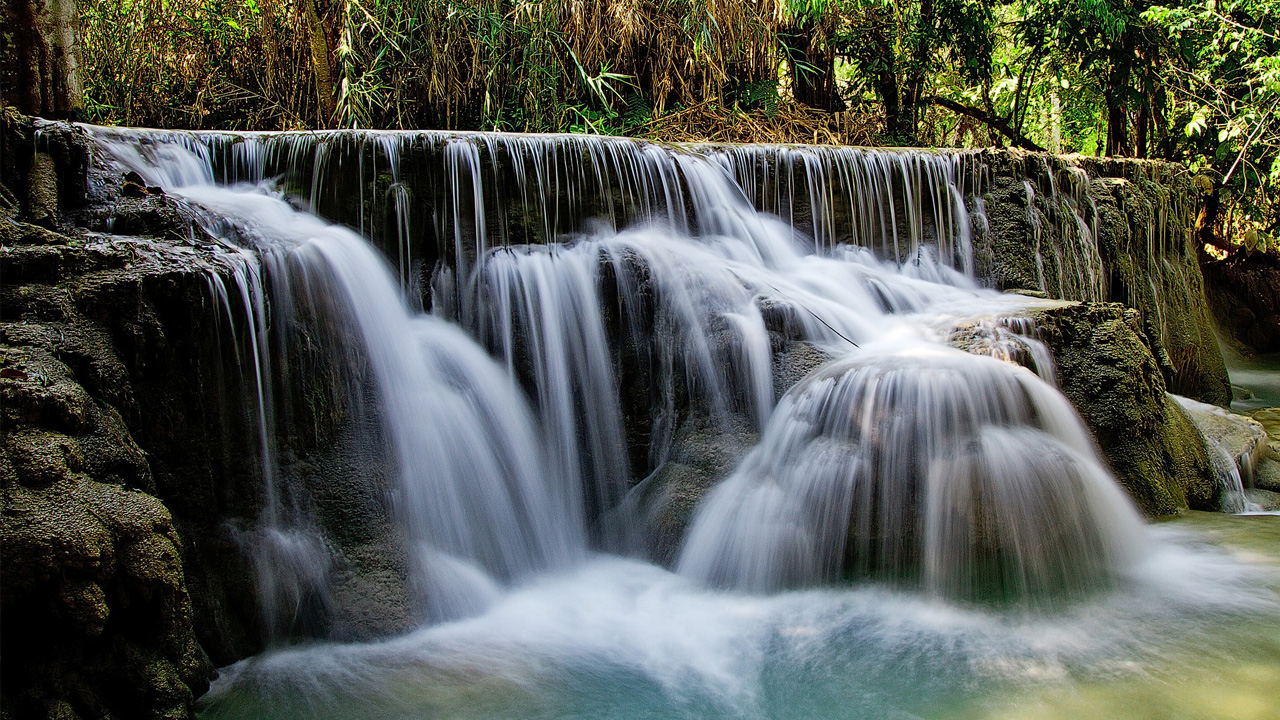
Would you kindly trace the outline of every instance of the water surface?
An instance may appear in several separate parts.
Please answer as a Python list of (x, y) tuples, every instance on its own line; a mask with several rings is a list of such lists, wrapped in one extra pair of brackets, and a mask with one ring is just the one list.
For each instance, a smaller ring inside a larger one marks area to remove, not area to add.
[(428, 628), (387, 642), (359, 645), (322, 644), (274, 651), (227, 668), (203, 702), (202, 718), (957, 718), (1273, 718), (1280, 671), (1280, 518), (1193, 513), (1151, 527), (1155, 551), (1116, 590), (1054, 610), (995, 610), (949, 603), (872, 585), (766, 595), (709, 591), (656, 566), (603, 555), (574, 570), (517, 588), (480, 617)]

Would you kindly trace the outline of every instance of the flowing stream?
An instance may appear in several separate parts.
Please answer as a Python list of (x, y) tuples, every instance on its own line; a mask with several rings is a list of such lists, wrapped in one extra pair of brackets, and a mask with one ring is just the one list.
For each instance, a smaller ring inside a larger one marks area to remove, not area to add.
[[(857, 151), (819, 155), (765, 148), (669, 148), (613, 139), (439, 134), (226, 135), (90, 129), (103, 152), (192, 207), (223, 248), (227, 271), (210, 285), (239, 346), (246, 402), (254, 408), (265, 502), (243, 544), (255, 561), (264, 625), (274, 634), (268, 652), (226, 668), (203, 703), (205, 718), (672, 717), (711, 718), (880, 718), (1010, 716), (1010, 703), (1038, 689), (1152, 682), (1199, 673), (1210, 658), (1258, 658), (1274, 688), (1280, 652), (1272, 641), (1239, 641), (1241, 627), (1276, 630), (1276, 553), (1235, 554), (1178, 525), (1147, 526), (1101, 461), (1082, 421), (1052, 383), (1052, 361), (1025, 318), (1039, 300), (982, 289), (973, 276), (972, 228), (981, 226), (980, 177), (963, 154)], [(359, 470), (385, 479), (385, 504), (406, 555), (417, 631), (377, 643), (295, 642), (300, 612), (326, 613), (345, 601), (331, 591), (336, 539), (286, 477), (284, 399), (301, 371), (290, 360), (303, 344), (335, 378), (325, 390), (369, 428), (353, 446)], [(741, 441), (663, 565), (652, 547), (655, 486), (669, 479), (694, 426)], [(1102, 278), (1081, 194), (1067, 187), (1059, 236), (1056, 286), (1097, 295)], [(806, 196), (779, 179), (805, 175)], [(439, 167), (407, 159), (427, 147)]]

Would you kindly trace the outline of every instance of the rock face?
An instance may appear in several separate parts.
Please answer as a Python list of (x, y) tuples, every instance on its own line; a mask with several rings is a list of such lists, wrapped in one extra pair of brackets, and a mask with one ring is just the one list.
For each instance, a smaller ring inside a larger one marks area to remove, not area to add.
[(1226, 370), (1213, 330), (1205, 295), (1205, 285), (1191, 231), (1196, 192), (1187, 171), (1169, 163), (983, 151), (981, 155), (990, 169), (990, 188), (984, 195), (988, 227), (975, 233), (975, 251), (979, 275), (988, 277), (997, 289), (1037, 288), (1051, 297), (1069, 300), (1118, 302), (1137, 310), (1142, 331), (1160, 343), (1170, 371), (1167, 381), (1169, 391), (1215, 405), (1229, 405), (1231, 395)]
[[(90, 478), (74, 438), (53, 436), (8, 438), (9, 455), (23, 464), (21, 470), (4, 466), (3, 521), (0, 532), (6, 555), (3, 602), (6, 704), (20, 716), (94, 717), (117, 716), (187, 718), (194, 699), (207, 689), (213, 667), (194, 635), (192, 611), (180, 556), (181, 543), (167, 509), (154, 497)], [(14, 386), (6, 382), (6, 401)]]
[(1216, 511), (1221, 488), (1200, 432), (1176, 401), (1166, 391), (1166, 383), (1156, 358), (1163, 354), (1156, 342), (1144, 332), (1139, 312), (1113, 303), (1086, 303), (1038, 311), (1033, 315), (1055, 360), (1061, 391), (1072, 401), (1095, 436), (1102, 451), (1122, 485), (1148, 515), (1166, 515), (1184, 507)]
[[(213, 675), (213, 665), (197, 638), (192, 588), (183, 560), (196, 536), (179, 531), (180, 524), (155, 495), (171, 488), (184, 469), (168, 464), (180, 445), (198, 458), (200, 445), (189, 444), (202, 431), (172, 389), (196, 380), (188, 332), (199, 329), (173, 320), (200, 300), (183, 291), (199, 288), (200, 259), (192, 246), (163, 248), (135, 239), (62, 232), (64, 215), (84, 199), (85, 146), (73, 134), (47, 136), (39, 154), (6, 116), (3, 204), (0, 208), (0, 313), (0, 426), (4, 434), (0, 461), (0, 537), (5, 555), (2, 586), (4, 674), (0, 692), (6, 717), (186, 717)], [(149, 213), (141, 202), (121, 212)]]
[(402, 542), (389, 519), (382, 469), (344, 453), (353, 434), (368, 433), (328, 389), (353, 375), (303, 342), (290, 347), (289, 364), (298, 386), (282, 396), (293, 422), (281, 428), (279, 482), (293, 503), (306, 506), (331, 557), (323, 588), (301, 589), (296, 607), (272, 625), (262, 612), (254, 560), (265, 501), (253, 405), (246, 403), (245, 359), (233, 338), (246, 336), (241, 318), (214, 300), (213, 284), (235, 287), (227, 251), (193, 224), (187, 210), (160, 191), (122, 182), (91, 162), (87, 138), (73, 128), (45, 125), (37, 138), (28, 120), (6, 115), (0, 243), (0, 387), (3, 417), (4, 650), (7, 658), (24, 658), (32, 674), (5, 667), (4, 704), (23, 718), (65, 708), (81, 717), (111, 715), (185, 717), (207, 684), (212, 669), (300, 636), (368, 640), (415, 626)]
[(654, 560), (669, 566), (674, 564), (699, 503), (714, 486), (727, 477), (756, 440), (757, 435), (745, 421), (730, 430), (719, 427), (709, 419), (701, 416), (688, 419), (676, 434), (670, 456), (654, 473), (639, 484), (633, 492), (634, 499), (641, 505), (647, 525), (642, 540)]
[(338, 401), (333, 388), (358, 376), (358, 368), (340, 366), (308, 336), (288, 347), (291, 387), (280, 395), (290, 422), (278, 426), (279, 491), (318, 522), (314, 532), (329, 553), (323, 587), (294, 589), (295, 605), (268, 619), (261, 610), (259, 572), (273, 573), (270, 553), (249, 552), (263, 545), (264, 483), (243, 345), (245, 314), (217, 302), (213, 285), (235, 288), (233, 254), (201, 231), (186, 209), (163, 192), (111, 176), (91, 159), (87, 137), (69, 126), (44, 125), (37, 136), (29, 120), (6, 114), (0, 208), (0, 403), (3, 432), (3, 640), (6, 659), (22, 658), (31, 673), (7, 664), (0, 694), (17, 715), (187, 717), (213, 669), (261, 651), (267, 643), (307, 637), (366, 639), (402, 632), (416, 625), (403, 542), (390, 519), (383, 469), (349, 450), (377, 442), (366, 421)]

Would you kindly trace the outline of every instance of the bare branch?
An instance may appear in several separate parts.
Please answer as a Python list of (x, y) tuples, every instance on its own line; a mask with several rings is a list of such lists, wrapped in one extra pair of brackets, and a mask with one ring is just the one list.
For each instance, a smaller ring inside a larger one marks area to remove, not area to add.
[(1023, 149), (1043, 152), (1047, 150), (1038, 145), (1010, 126), (1006, 120), (984, 110), (965, 105), (944, 97), (935, 95), (924, 101), (941, 106), (953, 112), (971, 117), (985, 124), (989, 127), (999, 132), (1010, 140), (1013, 145)]

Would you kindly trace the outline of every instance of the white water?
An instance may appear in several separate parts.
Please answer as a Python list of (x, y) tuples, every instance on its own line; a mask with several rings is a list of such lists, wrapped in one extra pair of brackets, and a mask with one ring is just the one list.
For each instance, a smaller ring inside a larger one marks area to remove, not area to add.
[[(688, 579), (638, 561), (598, 557), (568, 573), (550, 575), (503, 597), (483, 617), (431, 627), (383, 643), (286, 648), (227, 667), (204, 703), (208, 718), (596, 718), (726, 718), (755, 719), (948, 717), (948, 710), (980, 688), (1008, 693), (1024, 687), (1085, 685), (1160, 672), (1155, 685), (1165, 684), (1163, 663), (1190, 654), (1205, 663), (1229, 663), (1233, 655), (1216, 641), (1235, 621), (1276, 612), (1275, 595), (1261, 586), (1276, 576), (1245, 568), (1224, 552), (1195, 544), (1187, 534), (1163, 527), (1156, 534), (1158, 551), (1129, 570), (1125, 591), (1097, 596), (1050, 614), (966, 608), (918, 595), (871, 587), (813, 590), (767, 595), (712, 592)], [(1134, 708), (1113, 707), (1111, 717), (1136, 716)], [(1182, 682), (1188, 671), (1175, 665), (1170, 683)]]
[[(253, 361), (267, 502), (256, 545), (265, 614), (276, 626), (305, 590), (327, 582), (323, 528), (275, 487), (270, 375), (289, 375), (286, 356), (271, 358), (283, 329), (322, 317), (346, 363), (367, 370), (392, 482), (390, 501), (406, 541), (424, 619), (439, 623), (387, 643), (283, 649), (230, 668), (206, 701), (212, 717), (714, 717), (905, 717), (977, 683), (1055, 680), (1141, 662), (1152, 629), (1176, 621), (1207, 634), (1201, 614), (1269, 607), (1266, 593), (1248, 593), (1251, 577), (1213, 553), (1179, 547), (1147, 529), (1100, 461), (1077, 415), (1042, 377), (1008, 361), (1029, 357), (1038, 373), (1051, 378), (1051, 360), (1020, 318), (1030, 300), (980, 290), (969, 275), (968, 221), (947, 160), (914, 160), (898, 165), (915, 189), (869, 183), (866, 198), (907, 194), (907, 227), (873, 203), (857, 223), (893, 261), (835, 241), (828, 225), (817, 242), (753, 207), (727, 161), (603, 141), (580, 146), (608, 159), (597, 172), (629, 182), (632, 228), (599, 227), (546, 246), (504, 246), (478, 166), (496, 139), (449, 145), (454, 262), (439, 265), (433, 279), (433, 315), (418, 313), (404, 296), (415, 260), (406, 242), (395, 271), (359, 235), (289, 206), (271, 184), (218, 186), (201, 139), (166, 133), (148, 140), (106, 133), (98, 141), (123, 163), (207, 213), (206, 227), (242, 251), (218, 297), (254, 318)], [(628, 435), (640, 429), (647, 439), (646, 470), (665, 462), (684, 413), (705, 415), (724, 428), (744, 417), (761, 433), (760, 442), (700, 505), (675, 574), (638, 560), (589, 554), (608, 538), (629, 536), (602, 523), (634, 524), (623, 498), (639, 478)], [(772, 378), (775, 357), (799, 342), (812, 343), (834, 358), (779, 398)], [(519, 191), (537, 198), (556, 154), (532, 137), (502, 142), (540, 148)], [(560, 205), (544, 196), (543, 238), (558, 235)], [(946, 345), (961, 330), (977, 333), (973, 356)], [(645, 417), (624, 397), (641, 390)]]
[(846, 572), (896, 580), (911, 578), (932, 595), (965, 599), (1062, 597), (1108, 580), (1108, 574), (1132, 565), (1145, 538), (1139, 517), (1097, 459), (1083, 426), (1065, 399), (1031, 373), (999, 361), (936, 345), (895, 343), (886, 348), (874, 344), (811, 375), (785, 397), (761, 441), (734, 475), (716, 488), (701, 506), (680, 562), (680, 571), (716, 585), (763, 591), (831, 583)]
[[(385, 261), (358, 235), (291, 208), (285, 201), (258, 186), (224, 187), (211, 184), (196, 155), (172, 144), (148, 148), (113, 143), (105, 146), (124, 164), (218, 219), (208, 229), (227, 232), (254, 252), (235, 256), (247, 264), (229, 269), (237, 282), (260, 277), (258, 256), (272, 269), (275, 288), (269, 307), (259, 292), (241, 291), (257, 333), (263, 335), (269, 310), (281, 326), (295, 321), (295, 305), (319, 305), (319, 298), (340, 304), (340, 320), (352, 324), (358, 336), (361, 358), (374, 382), (395, 483), (392, 504), (412, 547), (418, 548), (416, 587), (423, 589), (422, 611), (436, 619), (478, 613), (492, 597), (487, 577), (508, 581), (566, 563), (582, 552), (584, 526), (576, 489), (548, 474), (527, 406), (508, 375), (455, 325), (409, 310)], [(323, 542), (308, 539), (284, 509), (274, 482), (272, 440), (263, 436), (267, 484), (263, 532), (251, 541), (269, 624), (280, 624), (279, 615), (297, 603), (301, 587), (314, 587), (325, 566)], [(266, 402), (264, 370), (255, 371), (259, 408)], [(254, 352), (271, 344), (255, 335)], [(255, 354), (255, 368), (266, 364)]]

